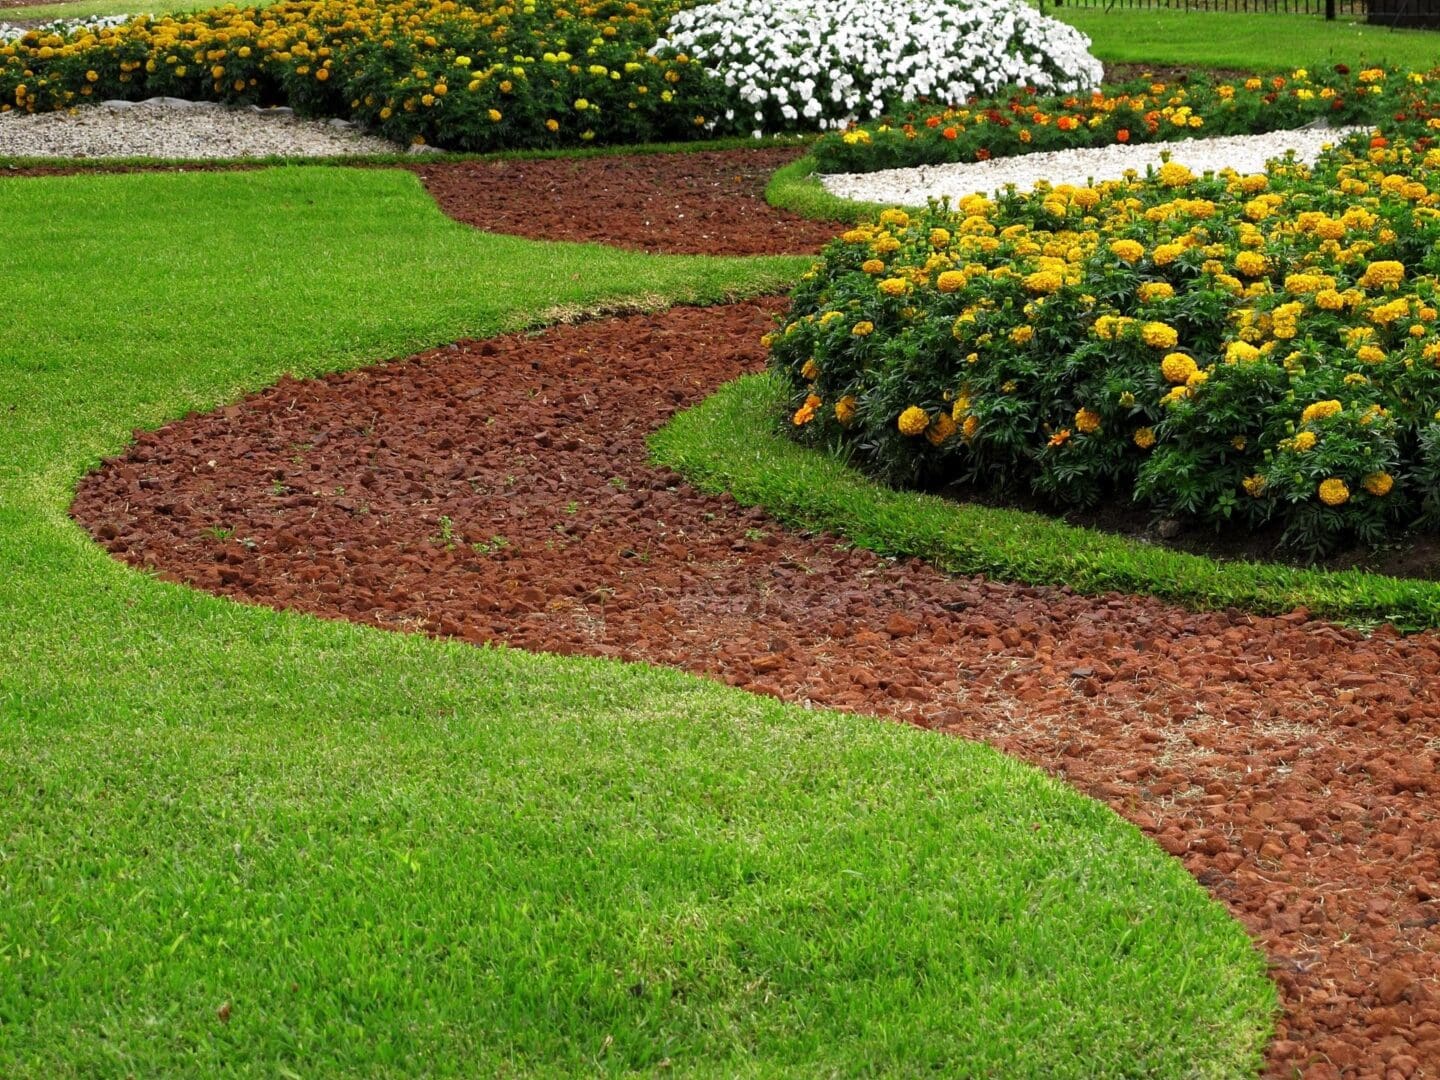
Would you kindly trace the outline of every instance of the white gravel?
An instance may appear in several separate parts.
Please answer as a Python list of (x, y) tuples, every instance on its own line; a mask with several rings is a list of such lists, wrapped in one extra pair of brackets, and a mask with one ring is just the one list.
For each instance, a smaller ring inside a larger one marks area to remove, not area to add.
[(14, 112), (0, 114), (0, 156), (43, 157), (82, 159), (137, 157), (199, 159), (229, 159), (274, 156), (315, 157), (397, 153), (404, 149), (393, 142), (359, 131), (346, 121), (313, 121), (296, 119), (288, 109), (254, 110), (163, 98), (140, 103), (108, 102), (75, 110), (30, 115)]
[(1148, 166), (1160, 166), (1162, 152), (1197, 173), (1231, 167), (1242, 173), (1262, 171), (1267, 161), (1293, 150), (1301, 161), (1313, 162), (1322, 148), (1362, 129), (1318, 127), (1253, 135), (1186, 140), (1178, 142), (1112, 146), (1039, 153), (994, 159), (983, 162), (937, 165), (863, 173), (832, 174), (820, 177), (826, 190), (846, 199), (920, 207), (931, 197), (949, 196), (955, 199), (978, 192), (990, 194), (1012, 184), (1025, 191), (1039, 181), (1083, 185), (1091, 181), (1119, 179), (1130, 169), (1143, 175)]

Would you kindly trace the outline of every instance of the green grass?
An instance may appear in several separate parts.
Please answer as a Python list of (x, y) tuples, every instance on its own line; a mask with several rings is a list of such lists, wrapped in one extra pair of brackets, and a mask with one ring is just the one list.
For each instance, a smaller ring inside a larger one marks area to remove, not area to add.
[(1238, 1076), (1255, 1070), (1275, 1000), (1258, 952), (1179, 866), (1106, 808), (984, 747), (868, 719), (789, 707), (668, 670), (465, 646), (242, 606), (139, 574), (108, 558), (65, 514), (79, 476), (142, 427), (227, 400), (289, 372), (308, 375), (544, 319), (547, 311), (756, 292), (788, 281), (807, 260), (666, 259), (483, 235), (442, 218), (410, 173), (310, 168), (227, 174), (165, 174), (13, 180), (0, 185), (6, 317), (0, 324), (0, 965), (0, 1075), (608, 1075), (761, 1076), (877, 1075)]
[(743, 504), (762, 506), (781, 520), (796, 527), (831, 530), (857, 544), (885, 554), (919, 556), (955, 574), (981, 574), (1033, 584), (1063, 584), (1085, 593), (1123, 592), (1149, 594), (1199, 609), (1242, 608), (1278, 614), (1302, 606), (1319, 615), (1362, 625), (1389, 622), (1408, 629), (1440, 626), (1440, 584), (1351, 571), (1330, 572), (1263, 563), (1221, 562), (1075, 526), (1039, 514), (958, 503), (935, 496), (884, 487), (833, 456), (798, 446), (781, 432), (785, 387), (769, 375), (739, 379), (699, 406), (676, 417), (651, 440), (657, 459), (707, 490), (731, 492)]
[[(165, 14), (198, 11), (220, 6), (212, 0), (115, 0), (71, 0), (71, 2), (28, 5), (0, 9), (0, 21), (74, 19), (101, 16), (140, 14)], [(275, 0), (243, 0), (236, 6), (255, 7), (266, 7)]]
[(1440, 35), (1426, 31), (1393, 29), (1343, 20), (1328, 23), (1318, 16), (1142, 10), (1059, 8), (1046, 4), (1046, 11), (1091, 36), (1093, 55), (1107, 62), (1190, 65), (1249, 71), (1286, 70), (1305, 65), (1370, 63), (1425, 70), (1440, 64)]

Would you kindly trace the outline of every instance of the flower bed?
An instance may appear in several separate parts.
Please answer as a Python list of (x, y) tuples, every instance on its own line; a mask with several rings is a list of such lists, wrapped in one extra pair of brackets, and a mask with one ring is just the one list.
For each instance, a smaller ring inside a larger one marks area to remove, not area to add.
[(65, 108), (89, 99), (171, 96), (235, 103), (287, 104), (307, 115), (348, 116), (400, 142), (425, 141), (464, 150), (691, 138), (711, 121), (723, 97), (715, 83), (684, 56), (656, 57), (648, 52), (675, 3), (664, 0), (656, 7), (602, 0), (567, 6), (557, 0), (541, 0), (516, 6), (493, 0), (458, 6), (449, 0), (287, 0), (264, 9), (230, 7), (158, 19), (141, 17), (120, 26), (81, 29), (71, 34), (33, 32), (0, 48), (0, 109), (46, 110)]
[(692, 55), (740, 98), (729, 119), (760, 132), (842, 126), (858, 117), (874, 118), (896, 103), (923, 95), (945, 100), (961, 100), (1021, 83), (1056, 92), (1090, 91), (1100, 83), (1103, 68), (1088, 52), (1089, 40), (1078, 31), (1015, 0), (904, 0), (882, 6), (849, 0), (720, 0), (676, 14), (660, 47)]
[(792, 429), (805, 441), (842, 447), (870, 472), (903, 483), (973, 482), (1033, 492), (1059, 507), (1131, 499), (1158, 514), (1247, 527), (1283, 523), (1286, 543), (1315, 552), (1351, 536), (1373, 543), (1394, 529), (1440, 522), (1440, 336), (1436, 325), (1440, 242), (1440, 152), (1377, 140), (1328, 154), (1313, 170), (1280, 161), (1265, 174), (1198, 178), (1173, 161), (1147, 179), (1081, 188), (1062, 186), (990, 201), (978, 196), (912, 218), (898, 209), (843, 235), (798, 287), (791, 320), (771, 338), (772, 362), (794, 386)]
[(285, 0), (266, 9), (227, 7), (194, 14), (35, 29), (0, 43), (0, 110), (49, 111), (100, 99), (168, 96), (243, 104), (284, 104), (305, 115), (348, 117), (398, 142), (424, 142), (467, 151), (676, 140), (721, 133), (815, 128), (875, 114), (909, 94), (933, 91), (964, 95), (1022, 80), (1057, 89), (1088, 89), (1100, 76), (1083, 36), (1013, 0), (959, 0), (908, 9), (901, 24), (889, 10), (883, 20), (846, 0), (829, 0), (821, 6), (751, 7), (753, 0), (722, 0), (682, 12), (687, 0), (582, 0), (572, 6), (561, 0), (480, 0), (460, 6), (450, 0)]
[[(823, 136), (813, 150), (820, 172), (866, 172), (914, 165), (977, 161), (1036, 152), (1286, 130), (1313, 124), (1383, 126), (1393, 135), (1417, 138), (1433, 137), (1440, 124), (1440, 79), (1418, 73), (1397, 73), (1374, 67), (1357, 71), (1341, 65), (1318, 74), (1300, 68), (1289, 75), (1213, 83), (1198, 78), (1185, 83), (1139, 82), (1113, 92), (1078, 95), (1048, 95), (1033, 87), (994, 101), (975, 101), (960, 107), (907, 106), (892, 116)], [(960, 101), (964, 98), (935, 94), (934, 101)]]

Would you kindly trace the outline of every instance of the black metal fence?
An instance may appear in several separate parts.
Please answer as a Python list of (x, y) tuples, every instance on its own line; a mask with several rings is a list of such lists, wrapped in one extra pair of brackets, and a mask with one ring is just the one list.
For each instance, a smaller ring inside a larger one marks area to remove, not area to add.
[(1267, 13), (1318, 16), (1328, 19), (1343, 18), (1364, 18), (1372, 24), (1405, 27), (1440, 27), (1440, 0), (1041, 0), (1041, 7), (1111, 9), (1161, 9), (1242, 13)]

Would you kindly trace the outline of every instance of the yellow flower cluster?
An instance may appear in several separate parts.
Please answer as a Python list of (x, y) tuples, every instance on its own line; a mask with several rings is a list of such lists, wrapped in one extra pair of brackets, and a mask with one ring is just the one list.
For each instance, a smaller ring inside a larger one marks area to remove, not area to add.
[(1042, 184), (1029, 195), (973, 196), (918, 216), (896, 211), (846, 232), (798, 288), (792, 313), (771, 349), (775, 362), (821, 399), (834, 402), (835, 421), (885, 475), (914, 476), (914, 455), (933, 455), (961, 474), (1025, 484), (1054, 501), (1095, 500), (1134, 487), (1155, 508), (1224, 520), (1290, 520), (1307, 504), (1335, 513), (1304, 518), (1295, 542), (1318, 544), (1350, 527), (1372, 537), (1417, 503), (1403, 449), (1440, 436), (1440, 281), (1425, 259), (1440, 242), (1440, 150), (1363, 142), (1335, 151), (1314, 167), (1282, 161), (1260, 175), (1155, 176), (1083, 186)]
[(168, 95), (236, 103), (288, 104), (302, 113), (351, 117), (401, 141), (431, 142), (455, 149), (478, 150), (517, 146), (683, 137), (704, 132), (719, 98), (700, 65), (681, 55), (661, 60), (647, 51), (682, 0), (659, 0), (657, 5), (606, 0), (465, 0), (285, 0), (265, 8), (227, 6), (190, 14), (140, 16), (113, 28), (83, 28), (67, 35), (38, 29), (0, 47), (0, 111), (60, 110), (90, 99)]

